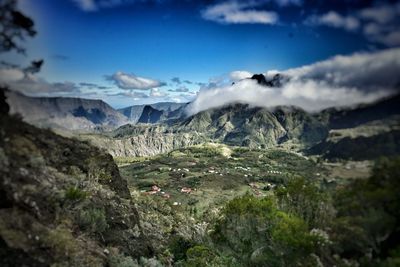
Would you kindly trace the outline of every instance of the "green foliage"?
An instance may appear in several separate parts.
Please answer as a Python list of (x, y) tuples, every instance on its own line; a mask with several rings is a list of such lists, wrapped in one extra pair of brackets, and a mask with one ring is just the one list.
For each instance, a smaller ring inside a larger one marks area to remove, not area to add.
[(287, 186), (280, 186), (276, 191), (276, 195), (279, 201), (279, 205), (281, 209), (289, 213), (294, 214), (306, 221), (311, 228), (322, 228), (327, 227), (334, 216), (334, 209), (330, 198), (327, 193), (323, 192), (314, 184), (301, 177), (290, 179), (286, 185)]
[(169, 249), (171, 253), (172, 253), (174, 257), (174, 261), (178, 261), (185, 260), (187, 251), (192, 247), (195, 246), (195, 243), (180, 236), (175, 236), (170, 240), (169, 245)]
[(83, 200), (87, 197), (87, 193), (76, 187), (69, 187), (65, 192), (65, 197), (67, 200), (74, 201), (78, 201)]
[(288, 214), (278, 209), (275, 199), (270, 197), (266, 198), (257, 198), (247, 194), (243, 197), (237, 198), (229, 202), (224, 209), (222, 219), (216, 223), (212, 237), (218, 246), (226, 250), (244, 266), (263, 266), (267, 264), (273, 266), (292, 266), (295, 264), (305, 264), (313, 261), (311, 254), (317, 251), (317, 247), (323, 241), (319, 236), (311, 234), (306, 222), (302, 219), (292, 214)]
[(81, 229), (92, 233), (101, 233), (105, 231), (108, 227), (105, 214), (104, 209), (98, 208), (90, 208), (88, 209), (84, 209), (79, 212), (78, 219), (78, 223)]
[[(375, 259), (368, 261), (373, 262), (380, 262), (379, 258), (388, 258), (381, 266), (393, 266), (399, 257), (392, 249), (400, 247), (399, 235), (400, 219), (400, 158), (396, 158), (391, 160), (385, 159), (379, 160), (374, 167), (373, 174), (368, 180), (357, 180), (347, 187), (341, 190), (336, 194), (335, 199), (336, 206), (338, 210), (338, 216), (334, 223), (335, 240), (336, 244), (335, 249), (340, 255), (344, 255), (358, 261), (362, 260), (367, 253), (375, 255)], [(388, 257), (392, 252), (394, 256)]]
[(108, 258), (108, 263), (110, 267), (132, 267), (139, 266), (136, 261), (134, 261), (131, 257), (122, 255), (123, 254), (116, 254), (118, 255), (113, 255)]

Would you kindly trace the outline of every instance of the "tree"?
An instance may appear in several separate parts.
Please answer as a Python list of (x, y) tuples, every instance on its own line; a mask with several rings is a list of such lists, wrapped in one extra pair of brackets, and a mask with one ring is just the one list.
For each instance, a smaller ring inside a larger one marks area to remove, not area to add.
[(17, 10), (17, 0), (2, 0), (0, 4), (0, 53), (15, 50), (19, 53), (25, 53), (25, 49), (19, 43), (19, 41), (24, 41), (26, 37), (32, 37), (36, 35), (36, 31), (34, 28), (34, 24), (33, 20)]
[[(34, 21), (30, 18), (18, 10), (17, 5), (17, 0), (0, 0), (0, 53), (15, 51), (19, 53), (25, 54), (26, 50), (20, 43), (21, 41), (25, 41), (27, 37), (34, 37), (37, 33), (34, 27)], [(31, 65), (23, 69), (24, 72), (29, 73), (35, 73), (39, 72), (44, 62), (43, 60), (36, 60), (31, 62)], [(8, 62), (0, 61), (1, 65), (8, 67), (15, 68), (19, 66)]]

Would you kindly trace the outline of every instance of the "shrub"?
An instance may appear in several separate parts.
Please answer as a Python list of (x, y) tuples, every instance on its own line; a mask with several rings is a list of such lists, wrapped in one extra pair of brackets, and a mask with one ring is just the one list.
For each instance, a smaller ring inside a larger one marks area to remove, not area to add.
[(139, 266), (136, 261), (134, 261), (131, 257), (122, 255), (123, 254), (116, 254), (118, 255), (113, 255), (108, 258), (108, 263), (110, 267), (139, 267)]
[(92, 233), (101, 233), (105, 231), (108, 227), (104, 210), (102, 209), (94, 208), (92, 208), (88, 209), (80, 210), (78, 218), (78, 223), (81, 229)]
[(312, 254), (316, 252), (318, 246), (321, 242), (319, 236), (311, 234), (307, 223), (301, 218), (293, 214), (286, 213), (278, 209), (275, 198), (269, 197), (261, 199), (248, 194), (244, 196), (233, 200), (228, 203), (223, 210), (221, 219), (216, 223), (212, 234), (212, 238), (217, 245), (222, 248), (222, 251), (230, 251), (229, 254), (236, 258), (242, 266), (278, 266), (293, 266), (301, 264), (308, 267), (307, 263), (313, 261)]
[(69, 187), (65, 192), (65, 197), (67, 200), (76, 201), (84, 200), (87, 197), (87, 193), (76, 187)]

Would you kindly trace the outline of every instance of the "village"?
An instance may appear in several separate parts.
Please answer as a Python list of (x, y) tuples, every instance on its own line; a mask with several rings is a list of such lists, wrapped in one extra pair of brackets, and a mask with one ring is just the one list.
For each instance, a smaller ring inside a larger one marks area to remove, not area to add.
[(323, 180), (323, 172), (315, 162), (282, 150), (253, 150), (241, 148), (233, 148), (231, 156), (227, 157), (215, 151), (213, 157), (208, 156), (210, 152), (208, 148), (191, 147), (172, 152), (167, 155), (162, 155), (125, 165), (120, 167), (120, 173), (127, 179), (132, 190), (137, 190), (142, 196), (166, 201), (172, 206), (183, 207), (194, 206), (200, 211), (206, 210), (211, 206), (215, 207), (239, 195), (250, 193), (257, 197), (264, 197), (272, 193), (276, 187), (285, 183), (289, 177), (313, 174), (313, 178)]
[[(266, 196), (266, 193), (262, 191), (268, 191), (273, 190), (277, 185), (272, 183), (266, 182), (251, 182), (247, 184), (250, 190), (255, 196), (262, 197)], [(166, 200), (171, 200), (171, 193), (162, 190), (160, 186), (154, 183), (149, 190), (141, 190), (141, 194), (148, 196), (158, 196)], [(209, 167), (207, 170), (202, 172), (203, 175), (212, 174), (222, 176), (229, 175), (229, 171), (224, 172), (214, 167)], [(190, 170), (187, 168), (170, 168), (165, 168), (169, 172), (178, 173), (180, 177), (185, 177), (190, 174)], [(179, 187), (175, 188), (175, 192), (178, 192), (184, 195), (192, 194), (197, 192), (197, 188), (185, 187)], [(245, 178), (254, 176), (251, 172), (251, 167), (236, 166), (234, 169), (243, 172), (243, 177)], [(282, 174), (282, 171), (272, 170), (267, 170), (266, 173), (271, 174)], [(178, 206), (182, 205), (182, 202), (172, 201), (172, 206)], [(159, 171), (163, 171), (163, 168), (159, 168)], [(196, 164), (194, 163), (192, 166)]]

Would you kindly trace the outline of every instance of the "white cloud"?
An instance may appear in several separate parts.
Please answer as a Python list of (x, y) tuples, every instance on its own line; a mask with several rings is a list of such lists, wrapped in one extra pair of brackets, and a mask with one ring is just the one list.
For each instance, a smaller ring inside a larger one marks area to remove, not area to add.
[[(387, 95), (393, 94), (397, 90), (400, 83), (400, 77), (398, 73), (400, 69), (400, 49), (389, 49), (384, 51), (372, 53), (358, 53), (348, 56), (339, 56), (309, 65), (280, 72), (285, 78), (281, 87), (267, 87), (259, 85), (255, 80), (247, 79), (240, 81), (233, 85), (219, 86), (201, 90), (196, 98), (188, 108), (188, 113), (193, 114), (211, 108), (218, 107), (232, 103), (246, 103), (254, 106), (271, 107), (279, 105), (295, 105), (309, 111), (315, 111), (334, 106), (345, 106), (363, 102), (370, 102)], [(266, 73), (266, 78), (272, 78), (276, 71)]]
[(129, 74), (122, 72), (116, 72), (116, 73), (110, 76), (106, 76), (106, 80), (113, 81), (118, 87), (122, 89), (133, 90), (135, 89), (140, 90), (147, 90), (158, 87), (164, 86), (166, 84), (159, 81), (147, 78), (137, 76), (133, 74)]
[(365, 24), (363, 30), (363, 32), (367, 39), (373, 42), (380, 43), (392, 47), (400, 45), (400, 21), (397, 19), (400, 15), (400, 3), (394, 5), (384, 5), (368, 8), (362, 9), (359, 13), (360, 18), (364, 20)]
[(343, 16), (334, 11), (329, 11), (328, 13), (321, 15), (315, 15), (311, 16), (306, 20), (306, 24), (313, 25), (323, 25), (338, 28), (342, 28), (349, 31), (354, 31), (358, 29), (360, 25), (360, 24), (359, 20), (355, 17), (349, 16)]
[(62, 82), (51, 83), (30, 73), (25, 73), (21, 70), (16, 68), (4, 68), (0, 70), (0, 84), (3, 84), (8, 87), (12, 90), (20, 92), (24, 94), (33, 96), (46, 95), (52, 95), (56, 94), (60, 95), (65, 94), (79, 93), (80, 89), (75, 83), (66, 81)]
[(312, 25), (316, 26), (321, 25), (344, 29), (348, 31), (355, 32), (361, 28), (364, 35), (370, 42), (382, 44), (389, 47), (400, 46), (400, 20), (398, 19), (400, 16), (400, 3), (395, 4), (389, 4), (381, 5), (365, 8), (357, 12), (354, 12), (350, 15), (345, 16), (333, 11), (320, 15), (312, 15), (305, 20), (305, 25)]
[(230, 76), (230, 79), (234, 82), (239, 81), (243, 79), (252, 77), (254, 75), (250, 72), (246, 71), (235, 71), (231, 72), (229, 76)]
[(14, 68), (3, 68), (1, 69), (0, 70), (0, 82), (3, 83), (15, 82), (15, 81), (23, 79), (25, 77), (25, 73), (22, 70)]
[(168, 94), (162, 91), (161, 91), (157, 88), (152, 88), (150, 92), (150, 96), (153, 97), (158, 97), (156, 98), (164, 97), (168, 96)]
[(276, 24), (279, 18), (277, 13), (272, 11), (256, 10), (251, 8), (259, 5), (260, 3), (256, 1), (243, 2), (233, 1), (227, 1), (229, 2), (224, 2), (208, 7), (201, 12), (202, 17), (207, 20), (214, 21), (219, 23), (232, 24), (243, 24), (247, 23), (256, 24)]
[(360, 11), (360, 17), (364, 19), (371, 20), (377, 22), (381, 24), (385, 24), (395, 19), (398, 14), (399, 16), (400, 8), (400, 4), (398, 4), (394, 6), (385, 5), (374, 7), (366, 8)]

